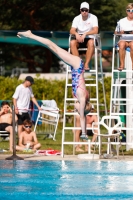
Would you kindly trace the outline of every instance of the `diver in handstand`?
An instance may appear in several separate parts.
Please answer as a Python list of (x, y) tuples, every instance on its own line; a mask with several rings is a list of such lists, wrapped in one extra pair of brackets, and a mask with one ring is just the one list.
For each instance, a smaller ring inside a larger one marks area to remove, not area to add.
[(61, 48), (54, 43), (48, 39), (35, 35), (29, 30), (29, 31), (22, 32), (18, 32), (17, 35), (19, 37), (25, 37), (29, 39), (35, 40), (42, 44), (47, 48), (51, 50), (54, 54), (64, 62), (71, 67), (72, 75), (72, 86), (73, 94), (77, 99), (78, 100), (75, 104), (75, 108), (78, 112), (80, 116), (81, 129), (82, 131), (81, 139), (85, 139), (88, 140), (88, 136), (86, 134), (86, 118), (85, 116), (91, 111), (91, 107), (92, 107), (89, 101), (90, 97), (89, 93), (86, 89), (84, 77), (84, 63), (81, 58), (78, 57), (71, 54), (65, 50)]

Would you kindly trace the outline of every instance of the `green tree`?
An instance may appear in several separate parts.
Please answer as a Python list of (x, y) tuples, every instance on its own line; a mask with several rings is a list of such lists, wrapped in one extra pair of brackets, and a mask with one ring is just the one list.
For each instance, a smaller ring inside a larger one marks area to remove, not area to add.
[[(34, 30), (57, 31), (69, 31), (73, 18), (80, 13), (80, 5), (83, 0), (64, 0), (60, 1), (56, 0), (28, 0), (11, 0), (13, 1), (5, 0), (1, 0), (0, 3), (1, 10), (0, 19), (0, 30), (25, 30), (29, 29)], [(0, 50), (2, 53), (0, 59), (0, 63), (3, 62), (7, 69), (13, 68), (17, 66), (20, 67), (27, 67), (29, 70), (29, 72), (36, 72), (36, 68), (39, 67), (42, 69), (42, 72), (58, 71), (59, 69), (58, 59), (47, 49), (43, 47), (38, 46), (0, 43)], [(106, 30), (110, 31), (114, 31), (116, 24), (117, 20), (125, 16), (125, 9), (128, 2), (127, 0), (123, 0), (119, 1), (113, 0), (108, 1), (108, 0), (93, 0), (89, 2), (90, 6), (90, 12), (97, 15), (99, 23), (100, 31)]]
[[(64, 103), (65, 85), (65, 80), (51, 80), (41, 79), (38, 75), (35, 79), (35, 84), (32, 85), (34, 96), (35, 94), (36, 99), (41, 100), (46, 99), (44, 100), (49, 100), (54, 99), (57, 103), (58, 107), (63, 111), (64, 107)], [(2, 83), (0, 88), (0, 92), (1, 96), (0, 95), (0, 100), (8, 100), (12, 101), (12, 97), (17, 86), (23, 82), (22, 80), (18, 80), (15, 78), (4, 77), (0, 76), (0, 83)], [(111, 82), (111, 77), (106, 77), (108, 78), (104, 78), (104, 83), (105, 87), (107, 104), (107, 108), (109, 109), (110, 105), (110, 100)], [(99, 82), (99, 103), (101, 104), (105, 103), (104, 102), (102, 86)], [(93, 88), (90, 92), (90, 94), (91, 98), (95, 98), (96, 96), (95, 90)], [(71, 98), (72, 98), (72, 90), (69, 86), (68, 93), (68, 97)], [(70, 80), (69, 80), (70, 82), (72, 81)]]
[[(30, 1), (24, 0), (11, 0), (13, 1), (5, 0), (1, 0), (0, 3), (1, 10), (0, 21), (0, 29), (7, 30), (26, 30), (28, 29), (35, 30), (62, 31), (69, 31), (73, 18), (80, 13), (80, 5), (84, 0), (77, 0), (75, 3), (75, 0), (64, 0), (60, 1), (56, 0), (28, 0)], [(126, 15), (125, 10), (128, 0), (123, 0), (119, 1), (113, 0), (107, 1), (109, 0), (104, 0), (96, 1), (98, 0), (93, 0), (89, 2), (90, 6), (90, 12), (95, 14), (98, 18), (99, 22), (100, 30), (114, 30), (115, 25), (117, 20), (125, 16)]]
[(109, 0), (102, 0), (98, 1), (96, 0), (92, 0), (90, 6), (92, 14), (93, 13), (98, 17), (99, 25), (100, 32), (101, 31), (114, 31), (115, 28), (118, 20), (126, 16), (126, 7), (128, 3), (127, 0), (123, 0), (119, 1), (113, 0), (107, 1)]

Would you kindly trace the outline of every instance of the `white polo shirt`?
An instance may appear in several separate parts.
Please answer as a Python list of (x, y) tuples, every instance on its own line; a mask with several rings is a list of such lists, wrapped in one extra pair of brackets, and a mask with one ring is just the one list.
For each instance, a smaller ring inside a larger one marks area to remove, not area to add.
[[(72, 23), (72, 27), (77, 29), (77, 32), (80, 34), (84, 34), (86, 32), (90, 32), (88, 31), (92, 30), (93, 27), (98, 27), (98, 20), (96, 16), (90, 13), (88, 13), (88, 17), (87, 20), (84, 21), (82, 18), (82, 15), (81, 14), (75, 17)], [(94, 36), (92, 35), (88, 35), (89, 38), (94, 38)]]
[(17, 107), (19, 110), (19, 112), (26, 112), (24, 113), (28, 112), (30, 101), (30, 99), (34, 97), (32, 90), (32, 88), (30, 87), (25, 87), (23, 86), (25, 85), (21, 84), (18, 86), (17, 87), (14, 94), (13, 93), (13, 98), (17, 100)]
[[(120, 19), (118, 23), (120, 28), (120, 31), (133, 31), (133, 20), (131, 20), (131, 21), (127, 19), (127, 17)], [(133, 36), (130, 36), (130, 34), (124, 34), (124, 35), (120, 37), (120, 40), (130, 41), (133, 40)], [(116, 32), (117, 30), (117, 26), (115, 30)]]

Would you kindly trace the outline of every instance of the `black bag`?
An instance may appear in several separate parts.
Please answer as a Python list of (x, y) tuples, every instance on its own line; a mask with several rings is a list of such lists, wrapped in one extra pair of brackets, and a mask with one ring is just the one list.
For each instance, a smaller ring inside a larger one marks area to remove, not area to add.
[(126, 142), (126, 136), (122, 131), (120, 134), (120, 141), (122, 142)]

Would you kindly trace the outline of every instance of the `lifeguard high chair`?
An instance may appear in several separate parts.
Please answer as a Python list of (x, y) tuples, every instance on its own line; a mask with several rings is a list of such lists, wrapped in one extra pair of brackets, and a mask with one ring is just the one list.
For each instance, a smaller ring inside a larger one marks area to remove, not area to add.
[(130, 54), (130, 48), (126, 48), (125, 62), (125, 66), (123, 71), (118, 71), (119, 63), (119, 49), (117, 44), (120, 38), (120, 34), (115, 34), (117, 35), (114, 35), (113, 43), (113, 47), (112, 66), (112, 81), (111, 88), (110, 107), (110, 116), (115, 115), (120, 116), (122, 124), (122, 130), (126, 135), (126, 142), (121, 142), (121, 144), (126, 145), (126, 150), (133, 148), (133, 75), (132, 64)]
[[(95, 52), (94, 53), (94, 65), (90, 70), (90, 72), (86, 71), (85, 70), (84, 76), (85, 78), (86, 88), (88, 88), (90, 92), (90, 101), (94, 106), (95, 104), (96, 112), (92, 114), (97, 116), (99, 120), (99, 106), (101, 106), (105, 111), (106, 116), (107, 114), (106, 101), (105, 94), (104, 83), (102, 65), (102, 54), (101, 43), (101, 39), (99, 34), (95, 34), (94, 37)], [(88, 142), (81, 142), (76, 143), (75, 140), (75, 130), (78, 130), (82, 128), (80, 127), (75, 127), (75, 115), (78, 115), (78, 113), (74, 111), (74, 103), (76, 100), (76, 98), (72, 98), (72, 92), (71, 75), (71, 71), (69, 66), (67, 66), (66, 77), (65, 93), (64, 106), (64, 117), (63, 121), (62, 140), (62, 158), (64, 155), (64, 146), (67, 145), (73, 146), (73, 154), (75, 154), (75, 145), (80, 144), (88, 144)], [(99, 103), (99, 97), (98, 93), (99, 87), (98, 87), (100, 83), (102, 84), (103, 94), (104, 103), (102, 104)], [(93, 96), (92, 98), (91, 93), (92, 90), (95, 91), (95, 97)], [(69, 41), (69, 47), (68, 52), (70, 52), (70, 44), (71, 36), (70, 34)], [(86, 51), (87, 49), (88, 48), (84, 48), (80, 49), (77, 50), (81, 51)], [(86, 130), (91, 129), (93, 128), (87, 128), (88, 129)]]

